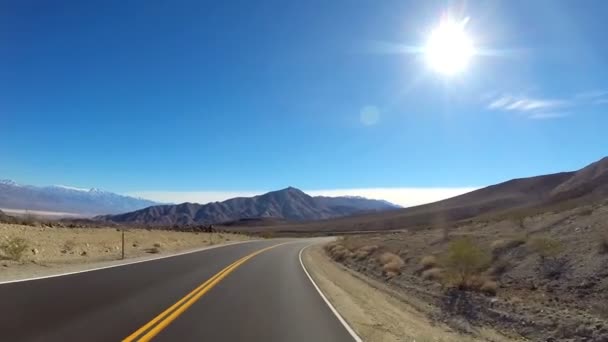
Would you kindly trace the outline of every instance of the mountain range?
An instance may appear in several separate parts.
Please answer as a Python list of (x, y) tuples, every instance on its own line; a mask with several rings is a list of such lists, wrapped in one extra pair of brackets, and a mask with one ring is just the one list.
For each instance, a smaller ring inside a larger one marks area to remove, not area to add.
[(221, 202), (214, 202), (202, 205), (194, 203), (184, 203), (176, 205), (159, 205), (123, 214), (99, 216), (95, 219), (118, 223), (156, 225), (175, 225), (223, 223), (247, 219), (273, 219), (281, 221), (308, 221), (342, 217), (360, 213), (382, 211), (400, 208), (396, 205), (380, 200), (372, 200), (359, 197), (313, 197), (296, 188), (288, 187), (288, 188), (252, 197), (242, 197), (234, 198)]
[(325, 221), (286, 227), (274, 227), (278, 230), (335, 231), (364, 230), (369, 231), (419, 228), (440, 223), (446, 224), (475, 217), (500, 215), (506, 217), (517, 217), (517, 211), (524, 211), (529, 213), (575, 207), (608, 201), (608, 156), (579, 170), (510, 180), (437, 202), (381, 213), (374, 213)]
[(10, 209), (60, 212), (76, 214), (87, 216), (127, 212), (151, 206), (159, 203), (143, 199), (120, 195), (114, 193), (93, 188), (85, 189), (63, 186), (52, 186), (40, 187), (28, 185), (21, 185), (11, 180), (0, 180), (0, 208)]

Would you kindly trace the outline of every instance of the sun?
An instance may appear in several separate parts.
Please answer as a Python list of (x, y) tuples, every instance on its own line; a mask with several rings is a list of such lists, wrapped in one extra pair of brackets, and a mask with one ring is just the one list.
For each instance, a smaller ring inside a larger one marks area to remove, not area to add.
[(466, 19), (459, 22), (456, 22), (451, 19), (446, 17), (440, 23), (431, 33), (424, 49), (425, 59), (429, 66), (435, 71), (448, 76), (456, 74), (465, 70), (475, 52), (472, 40), (465, 30), (465, 26), (468, 20)]

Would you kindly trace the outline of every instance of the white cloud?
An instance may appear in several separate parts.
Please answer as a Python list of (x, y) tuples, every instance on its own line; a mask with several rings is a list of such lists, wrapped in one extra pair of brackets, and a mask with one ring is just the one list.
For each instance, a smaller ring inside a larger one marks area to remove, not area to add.
[(493, 100), (488, 106), (489, 109), (509, 111), (532, 112), (556, 108), (565, 106), (569, 104), (569, 101), (564, 100), (546, 99), (523, 97), (516, 97), (508, 95), (503, 95)]
[(538, 120), (549, 119), (559, 118), (563, 117), (568, 116), (568, 113), (562, 112), (557, 112), (553, 113), (551, 112), (546, 113), (540, 112), (542, 113), (534, 113), (529, 116), (530, 119), (534, 119)]
[(566, 108), (572, 108), (591, 104), (594, 105), (608, 104), (608, 90), (593, 90), (591, 91), (579, 92), (567, 98), (561, 99), (536, 98), (525, 96), (515, 96), (507, 94), (496, 95), (489, 97), (486, 95), (482, 97), (484, 102), (490, 101), (485, 108), (498, 111), (509, 111), (521, 113), (530, 119), (547, 119), (558, 118), (568, 116), (569, 113), (563, 111)]
[[(342, 189), (333, 189), (304, 191), (309, 194), (315, 196), (360, 196), (373, 199), (385, 200), (406, 207), (418, 205), (437, 201), (455, 196), (478, 189), (477, 187), (455, 187), (451, 188), (447, 187), (437, 188), (364, 188)], [(236, 197), (249, 197), (265, 193), (266, 191), (193, 191), (179, 192), (157, 191), (143, 191), (130, 193), (127, 195), (141, 197), (161, 202), (170, 203), (181, 203), (186, 202), (205, 203), (224, 200)]]

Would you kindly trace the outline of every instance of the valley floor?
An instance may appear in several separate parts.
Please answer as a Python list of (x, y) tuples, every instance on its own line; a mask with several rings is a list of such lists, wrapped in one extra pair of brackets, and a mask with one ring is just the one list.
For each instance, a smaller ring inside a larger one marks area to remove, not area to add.
[(141, 260), (198, 249), (214, 245), (250, 240), (251, 238), (245, 235), (226, 233), (203, 233), (132, 229), (125, 231), (125, 260), (121, 260), (122, 232), (112, 228), (67, 228), (5, 224), (0, 224), (0, 281), (4, 281), (51, 275), (60, 273), (73, 272), (98, 267), (102, 267)]

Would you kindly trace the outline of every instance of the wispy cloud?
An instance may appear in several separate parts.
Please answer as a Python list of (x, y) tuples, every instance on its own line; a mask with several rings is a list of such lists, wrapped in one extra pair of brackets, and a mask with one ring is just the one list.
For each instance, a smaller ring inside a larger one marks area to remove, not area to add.
[(608, 90), (593, 90), (591, 91), (581, 92), (576, 94), (575, 97), (576, 100), (584, 104), (596, 104), (594, 105), (607, 104), (608, 102)]
[[(313, 196), (360, 196), (372, 199), (385, 200), (404, 207), (408, 207), (437, 201), (455, 196), (478, 189), (477, 187), (448, 187), (426, 188), (401, 188), (367, 188), (333, 189), (304, 191)], [(249, 197), (265, 193), (266, 191), (185, 191), (181, 192), (171, 191), (141, 191), (129, 193), (127, 195), (140, 197), (166, 203), (181, 203), (185, 202), (206, 203), (225, 200), (230, 198), (239, 197)]]
[(501, 95), (490, 102), (487, 107), (489, 109), (507, 111), (514, 111), (524, 113), (529, 113), (531, 117), (532, 115), (542, 113), (543, 111), (552, 110), (565, 107), (571, 104), (570, 101), (557, 99), (548, 99), (519, 96), (505, 95)]
[(608, 90), (594, 90), (588, 91), (580, 92), (565, 98), (541, 98), (522, 95), (517, 96), (509, 94), (494, 94), (490, 96), (484, 96), (482, 101), (487, 102), (486, 108), (491, 110), (500, 111), (515, 112), (521, 114), (530, 119), (549, 119), (565, 117), (569, 115), (572, 108), (590, 105), (595, 105), (608, 104)]

